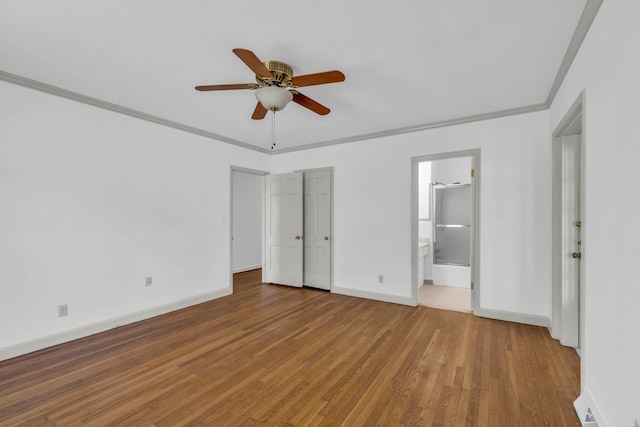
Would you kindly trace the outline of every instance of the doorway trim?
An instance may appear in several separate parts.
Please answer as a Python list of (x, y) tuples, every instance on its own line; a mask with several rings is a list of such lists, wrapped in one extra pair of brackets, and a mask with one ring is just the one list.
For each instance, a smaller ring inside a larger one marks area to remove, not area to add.
[[(564, 137), (579, 135), (580, 153), (580, 171), (579, 175), (580, 187), (579, 197), (580, 201), (579, 216), (580, 221), (585, 222), (585, 123), (584, 109), (585, 101), (585, 91), (583, 90), (571, 106), (552, 134), (552, 302), (551, 335), (556, 339), (563, 341), (562, 326), (562, 319), (565, 314), (565, 286), (562, 256), (564, 241), (563, 224), (564, 214), (562, 191), (565, 183), (563, 178), (564, 174), (563, 160), (564, 142)], [(581, 355), (581, 365), (584, 361), (585, 325), (584, 313), (585, 301), (585, 261), (581, 259), (579, 264), (578, 329), (578, 350)], [(584, 253), (587, 230), (581, 229), (581, 251)], [(580, 382), (584, 384), (583, 377)]]
[[(229, 284), (232, 294), (233, 292), (233, 247), (234, 243), (233, 239), (234, 199), (234, 177), (233, 179), (234, 172), (238, 172), (261, 176), (263, 177), (269, 174), (269, 172), (232, 165), (230, 167), (230, 193), (229, 198), (230, 202), (229, 211)], [(261, 231), (262, 240), (264, 240), (264, 219), (265, 214), (264, 210), (265, 202), (265, 197), (264, 182), (262, 188), (261, 207), (262, 205), (262, 218), (261, 222), (262, 232)], [(265, 262), (264, 257), (264, 241), (259, 243), (262, 250), (262, 266), (264, 267)]]
[(471, 168), (474, 172), (471, 182), (471, 261), (470, 269), (471, 285), (471, 304), (474, 315), (478, 315), (481, 306), (480, 293), (480, 204), (481, 149), (471, 149), (460, 151), (440, 153), (412, 157), (411, 162), (411, 276), (412, 283), (411, 290), (411, 297), (412, 305), (418, 306), (418, 251), (419, 217), (418, 207), (419, 193), (419, 163), (438, 160), (463, 157), (471, 157)]

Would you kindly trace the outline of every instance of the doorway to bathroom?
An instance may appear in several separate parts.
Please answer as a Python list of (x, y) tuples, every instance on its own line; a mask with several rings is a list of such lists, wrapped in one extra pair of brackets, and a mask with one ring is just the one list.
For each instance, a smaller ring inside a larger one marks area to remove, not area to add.
[(474, 308), (479, 306), (479, 284), (477, 271), (478, 247), (478, 183), (480, 154), (479, 150), (445, 153), (412, 158), (413, 170), (413, 202), (412, 275), (414, 279), (414, 292), (416, 305), (466, 312), (473, 312)]

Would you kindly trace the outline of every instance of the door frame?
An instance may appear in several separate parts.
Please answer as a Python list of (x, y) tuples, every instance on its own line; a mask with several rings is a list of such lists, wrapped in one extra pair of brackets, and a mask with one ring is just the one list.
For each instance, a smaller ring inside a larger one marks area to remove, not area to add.
[[(296, 170), (293, 172), (302, 172), (304, 181), (304, 173), (311, 172), (315, 172), (328, 171), (330, 175), (330, 202), (331, 206), (330, 211), (330, 277), (330, 287), (329, 292), (333, 292), (334, 276), (334, 167), (331, 166)], [(304, 262), (304, 252), (303, 254), (303, 264)]]
[(411, 300), (414, 306), (418, 306), (418, 251), (419, 217), (418, 207), (419, 193), (419, 163), (453, 158), (466, 157), (471, 157), (471, 167), (475, 174), (471, 180), (471, 254), (470, 258), (471, 296), (471, 304), (474, 315), (477, 315), (481, 308), (480, 287), (480, 215), (481, 149), (472, 149), (460, 151), (439, 153), (412, 157), (411, 162), (411, 265)]
[[(563, 316), (572, 314), (566, 312), (565, 306), (566, 284), (564, 280), (564, 268), (563, 253), (565, 245), (565, 234), (563, 230), (563, 223), (567, 221), (562, 194), (565, 183), (565, 171), (563, 165), (563, 158), (565, 137), (579, 135), (580, 155), (580, 165), (579, 180), (580, 184), (579, 203), (579, 219), (585, 224), (585, 119), (584, 114), (585, 92), (582, 91), (569, 109), (552, 134), (552, 304), (551, 335), (563, 343), (562, 320)], [(578, 347), (577, 350), (584, 361), (585, 325), (584, 313), (585, 301), (585, 260), (581, 259), (579, 265), (578, 332)], [(585, 250), (587, 230), (581, 227), (581, 253)]]
[[(230, 202), (229, 211), (229, 273), (230, 271), (229, 281), (231, 290), (233, 294), (233, 247), (234, 243), (233, 239), (234, 201), (234, 180), (233, 178), (234, 172), (238, 172), (265, 177), (269, 172), (231, 165), (230, 168), (230, 194), (229, 198)], [(264, 179), (263, 177), (261, 204), (262, 208), (261, 231), (262, 241), (260, 245), (262, 249), (262, 260), (263, 272), (264, 270), (265, 261), (264, 248), (264, 223), (265, 211), (264, 213), (265, 199)]]

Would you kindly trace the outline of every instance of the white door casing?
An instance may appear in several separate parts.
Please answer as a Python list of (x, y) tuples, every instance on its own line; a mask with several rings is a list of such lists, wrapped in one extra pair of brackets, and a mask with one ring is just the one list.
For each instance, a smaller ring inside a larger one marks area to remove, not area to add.
[(265, 181), (266, 190), (265, 211), (265, 241), (266, 245), (265, 264), (265, 282), (299, 287), (303, 287), (303, 174), (299, 172), (285, 174), (267, 175)]
[(331, 178), (331, 171), (327, 170), (304, 172), (304, 285), (311, 287), (329, 290), (331, 286)]

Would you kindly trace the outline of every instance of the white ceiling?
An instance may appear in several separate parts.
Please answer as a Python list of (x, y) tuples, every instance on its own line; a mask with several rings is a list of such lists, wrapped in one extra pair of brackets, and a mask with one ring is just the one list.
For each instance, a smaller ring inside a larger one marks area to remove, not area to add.
[(301, 92), (332, 109), (328, 116), (319, 116), (293, 102), (276, 115), (277, 148), (284, 149), (345, 139), (408, 127), (545, 103), (587, 0), (398, 0), (392, 1), (366, 0), (310, 2), (289, 0), (216, 2), (201, 0), (121, 0), (0, 0), (0, 70), (158, 117), (265, 149), (270, 147), (271, 119), (256, 121), (250, 118), (256, 103), (253, 91), (196, 92), (195, 85), (254, 82), (254, 73), (231, 52), (236, 46), (252, 50), (261, 60), (280, 60), (292, 66), (296, 75), (338, 69), (346, 75), (346, 82), (302, 88)]

